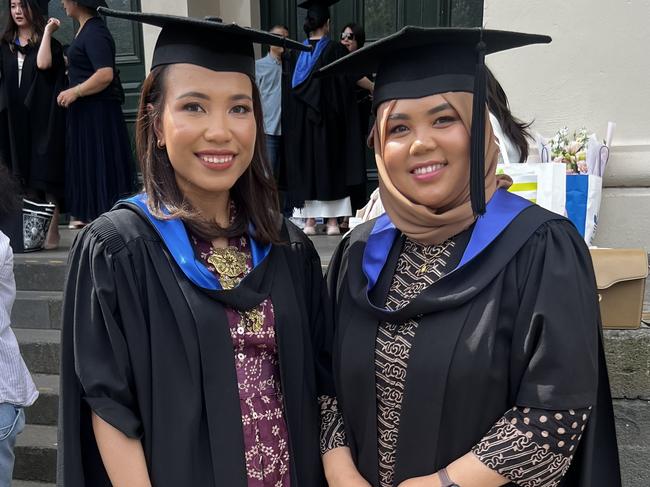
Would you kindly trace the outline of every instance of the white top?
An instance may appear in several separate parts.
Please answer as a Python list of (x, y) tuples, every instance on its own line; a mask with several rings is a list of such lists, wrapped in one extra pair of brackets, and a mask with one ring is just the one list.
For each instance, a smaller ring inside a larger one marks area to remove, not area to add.
[(22, 73), (25, 57), (25, 55), (19, 52), (17, 53), (18, 73), (18, 85), (20, 88), (22, 77)]
[(0, 403), (8, 403), (18, 406), (29, 406), (37, 400), (38, 393), (30, 374), (21, 356), (16, 338), (10, 326), (11, 311), (16, 295), (15, 279), (13, 269), (13, 253), (7, 236), (0, 232)]

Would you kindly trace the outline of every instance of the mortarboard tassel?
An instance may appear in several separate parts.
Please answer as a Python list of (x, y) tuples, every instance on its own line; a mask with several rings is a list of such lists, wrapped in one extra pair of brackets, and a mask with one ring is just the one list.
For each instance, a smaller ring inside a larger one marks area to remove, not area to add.
[(481, 41), (476, 45), (477, 55), (477, 61), (474, 84), (473, 110), (471, 136), (470, 169), (470, 196), (472, 208), (475, 215), (479, 216), (485, 213), (486, 206), (485, 197), (485, 164), (484, 160), (485, 144), (485, 118), (486, 96), (486, 78), (485, 59), (486, 45), (482, 39), (482, 30), (481, 32)]

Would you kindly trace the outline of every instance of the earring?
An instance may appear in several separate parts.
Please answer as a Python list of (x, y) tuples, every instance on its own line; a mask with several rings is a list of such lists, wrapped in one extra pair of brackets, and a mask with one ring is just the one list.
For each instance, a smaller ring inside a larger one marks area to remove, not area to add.
[(159, 139), (158, 139), (156, 144), (159, 149), (163, 149), (165, 146), (164, 142)]

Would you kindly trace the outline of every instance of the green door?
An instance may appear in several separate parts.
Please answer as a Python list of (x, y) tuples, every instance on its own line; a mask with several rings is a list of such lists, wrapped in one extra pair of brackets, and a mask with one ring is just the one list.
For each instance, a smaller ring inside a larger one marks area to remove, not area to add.
[[(435, 27), (446, 27), (453, 26), (464, 27), (481, 26), (483, 18), (483, 0), (342, 0), (331, 8), (332, 18), (332, 38), (337, 40), (343, 26), (351, 21), (364, 26), (368, 43), (395, 32), (406, 25), (413, 25)], [(260, 0), (262, 28), (267, 30), (277, 24), (283, 24), (288, 27), (292, 38), (303, 40), (306, 37), (302, 27), (306, 10), (297, 7), (298, 0)], [(372, 151), (366, 150), (368, 192), (372, 192), (377, 185), (377, 172)]]

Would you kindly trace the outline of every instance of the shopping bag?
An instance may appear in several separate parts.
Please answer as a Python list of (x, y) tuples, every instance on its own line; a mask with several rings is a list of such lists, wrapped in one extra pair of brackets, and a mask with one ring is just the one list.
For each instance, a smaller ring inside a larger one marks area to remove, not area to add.
[(602, 196), (602, 178), (598, 176), (590, 174), (570, 174), (566, 176), (566, 205), (567, 217), (572, 221), (587, 244), (590, 245), (594, 239), (597, 227), (600, 207)]
[(505, 174), (511, 177), (513, 181), (509, 191), (560, 215), (565, 215), (566, 189), (566, 166), (561, 163), (524, 163), (522, 164), (502, 164), (497, 166), (497, 174)]

